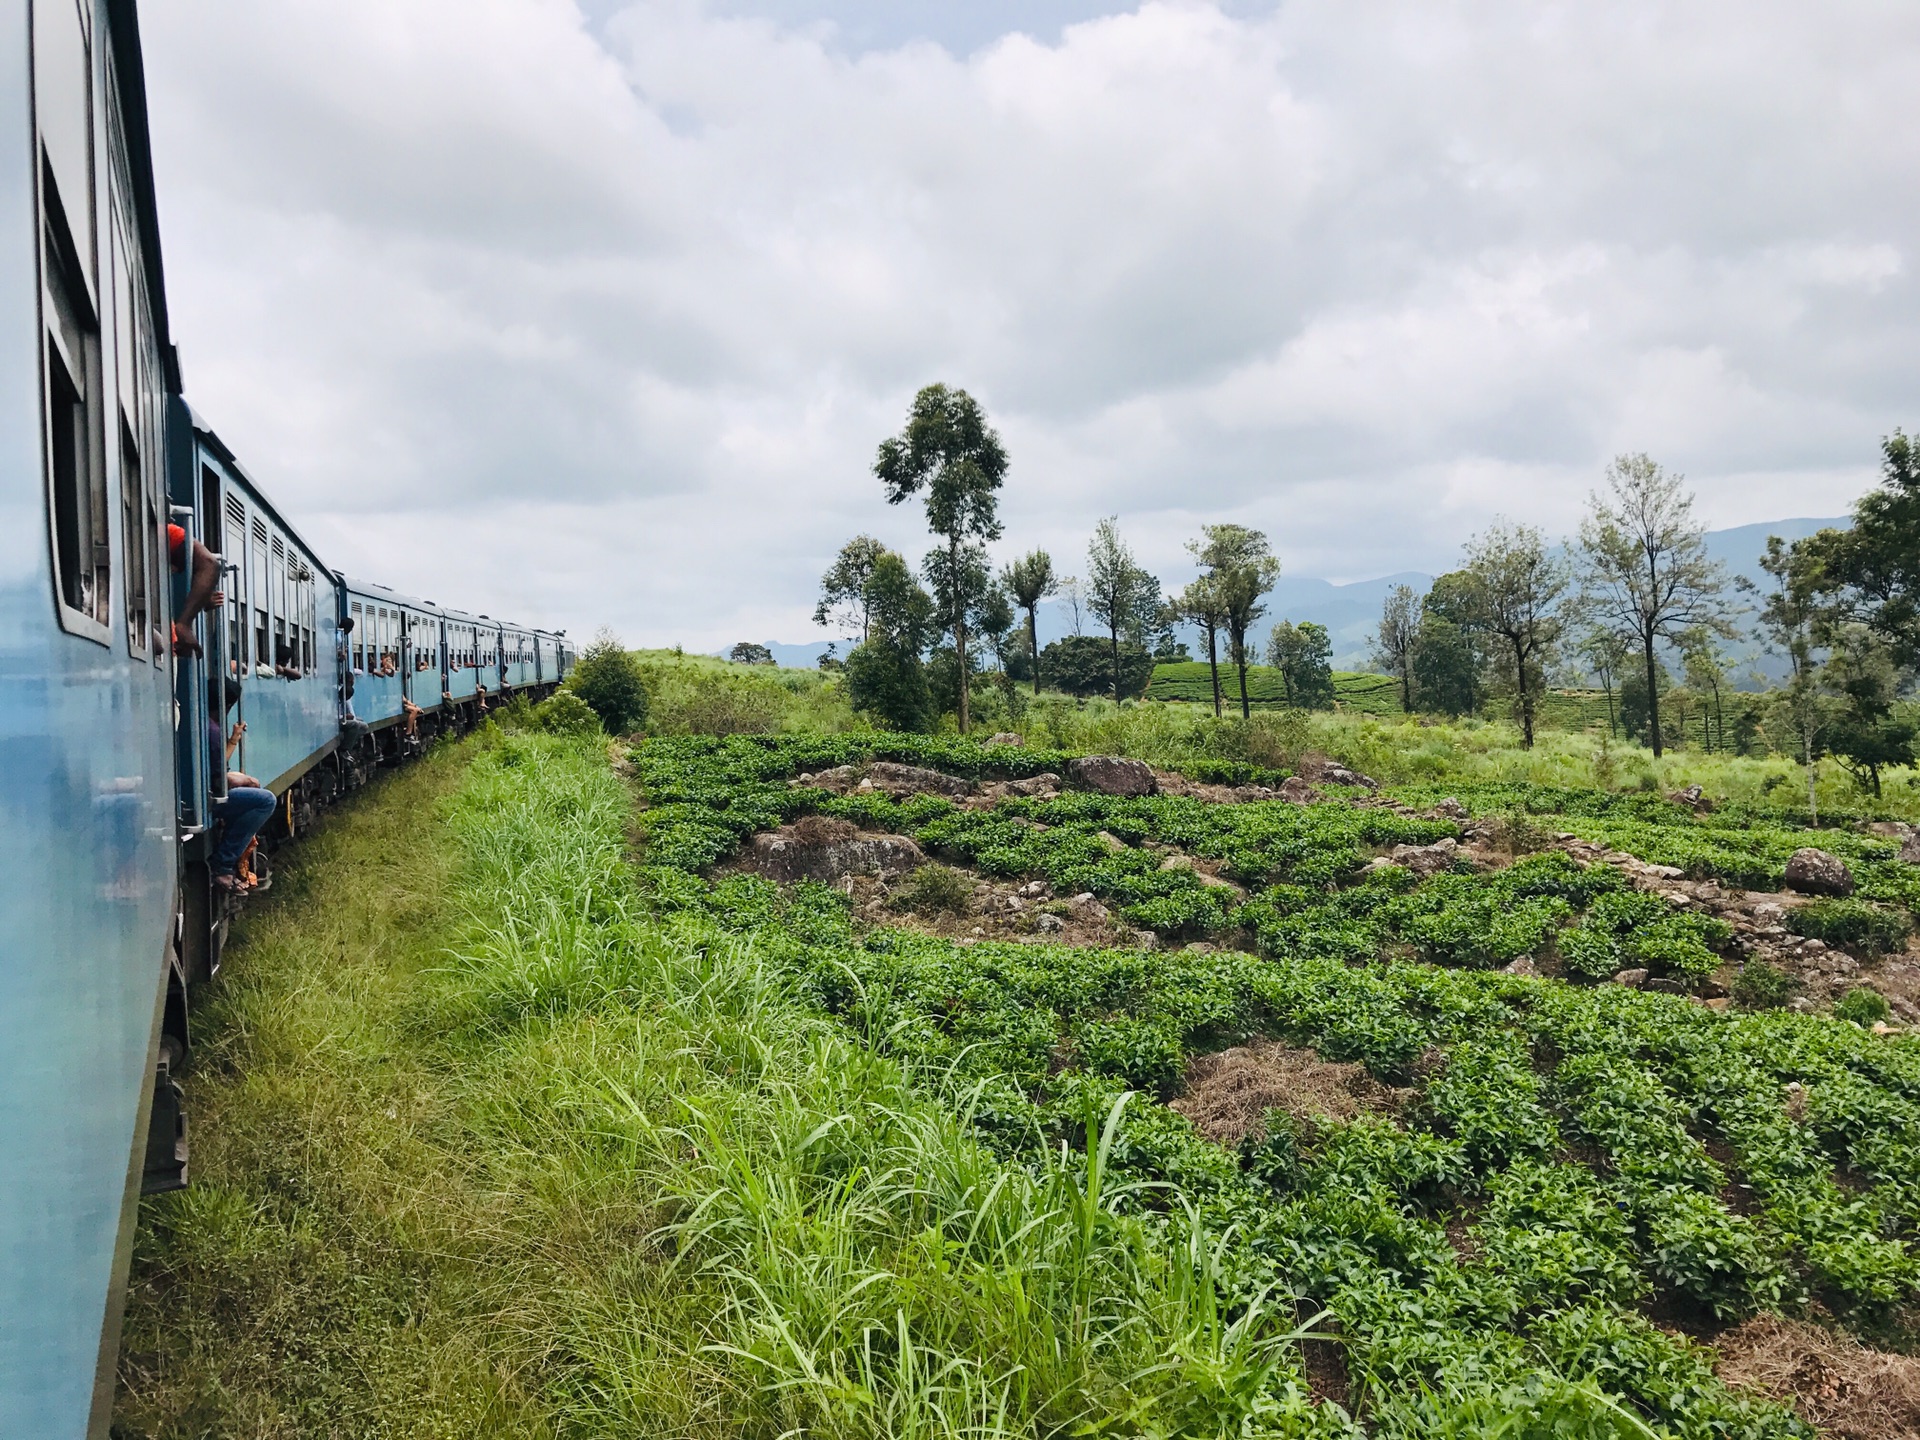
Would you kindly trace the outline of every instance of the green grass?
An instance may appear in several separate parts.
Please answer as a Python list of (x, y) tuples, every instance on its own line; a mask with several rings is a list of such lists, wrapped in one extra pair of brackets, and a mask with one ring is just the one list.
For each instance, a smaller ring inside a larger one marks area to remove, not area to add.
[(1111, 1177), (1116, 1109), (1062, 1151), (1011, 1165), (977, 1142), (963, 1114), (816, 1009), (740, 926), (688, 913), (657, 922), (641, 905), (624, 855), (631, 802), (596, 745), (491, 733), (363, 796), (309, 839), (241, 940), (209, 1005), (189, 1086), (198, 1141), (195, 1188), (145, 1205), (138, 1244), (115, 1433), (124, 1436), (816, 1435), (820, 1437), (1063, 1435), (1095, 1422), (1138, 1434), (1239, 1434), (1255, 1412), (1267, 1436), (1330, 1434), (1305, 1398), (1290, 1303), (1226, 1303), (1209, 1234), (1142, 1216)]
[[(1340, 708), (1366, 714), (1401, 714), (1397, 684), (1390, 677), (1360, 672), (1334, 672), (1336, 702)], [(1147, 696), (1149, 700), (1212, 705), (1212, 683), (1210, 669), (1205, 661), (1163, 663), (1156, 665)], [(1250, 703), (1266, 708), (1285, 706), (1286, 698), (1280, 672), (1270, 667), (1256, 665), (1247, 667), (1247, 688)], [(1220, 666), (1222, 701), (1237, 709), (1239, 701), (1239, 677), (1232, 665)]]

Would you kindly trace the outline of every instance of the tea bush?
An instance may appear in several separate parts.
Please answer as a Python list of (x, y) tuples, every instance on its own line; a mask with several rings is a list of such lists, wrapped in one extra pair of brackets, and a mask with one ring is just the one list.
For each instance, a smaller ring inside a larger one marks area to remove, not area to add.
[[(1634, 891), (1620, 871), (1548, 851), (1491, 874), (1415, 875), (1366, 860), (1371, 851), (1453, 834), (1453, 825), (1355, 806), (1202, 805), (1071, 794), (967, 810), (941, 798), (834, 797), (784, 784), (787, 776), (858, 758), (842, 741), (688, 747), (653, 741), (635, 755), (655, 798), (649, 859), (702, 850), (675, 835), (742, 835), (759, 818), (814, 808), (901, 831), (992, 874), (1047, 876), (1058, 892), (1085, 888), (1171, 932), (1241, 931), (1259, 955), (954, 942), (883, 928), (861, 933), (834, 891), (734, 879), (724, 897), (682, 869), (650, 871), (658, 905), (743, 926), (819, 1007), (954, 1096), (982, 1140), (1010, 1159), (1055, 1153), (1126, 1089), (1170, 1095), (1192, 1059), (1261, 1035), (1362, 1066), (1400, 1099), (1349, 1121), (1280, 1119), (1235, 1152), (1212, 1146), (1168, 1109), (1130, 1110), (1110, 1152), (1143, 1214), (1169, 1214), (1171, 1185), (1223, 1241), (1216, 1263), (1230, 1292), (1246, 1301), (1276, 1286), (1337, 1319), (1356, 1403), (1378, 1434), (1424, 1434), (1409, 1395), (1489, 1398), (1544, 1372), (1587, 1377), (1634, 1413), (1684, 1436), (1807, 1436), (1787, 1412), (1719, 1386), (1708, 1353), (1650, 1322), (1646, 1304), (1727, 1320), (1820, 1297), (1833, 1313), (1879, 1322), (1920, 1297), (1920, 1042), (1775, 1010), (1723, 1016), (1676, 996), (1513, 976), (1492, 968), (1510, 954), (1559, 952), (1571, 971), (1598, 976), (1621, 959), (1689, 977), (1711, 962), (1725, 929)], [(1504, 795), (1505, 807), (1558, 820), (1693, 835), (1699, 819), (1656, 796)], [(1064, 757), (915, 741), (915, 761), (969, 776), (1058, 767)], [(1244, 895), (1162, 866), (1174, 849), (1221, 867)]]
[(1831, 898), (1814, 901), (1790, 911), (1786, 919), (1787, 928), (1800, 935), (1815, 938), (1862, 956), (1877, 956), (1903, 948), (1913, 928), (1909, 918), (1882, 905), (1848, 898)]

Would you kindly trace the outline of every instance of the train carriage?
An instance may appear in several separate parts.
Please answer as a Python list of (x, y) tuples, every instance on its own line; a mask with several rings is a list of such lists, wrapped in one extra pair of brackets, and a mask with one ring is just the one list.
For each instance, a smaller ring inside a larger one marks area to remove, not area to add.
[[(110, 1417), (121, 1301), (139, 1193), (187, 1183), (186, 1125), (175, 1073), (188, 1056), (187, 999), (191, 982), (213, 972), (238, 896), (211, 883), (210, 854), (224, 821), (226, 725), (246, 723), (232, 762), (274, 792), (258, 864), (332, 799), (440, 733), (472, 724), (503, 691), (550, 692), (571, 663), (564, 638), (446, 609), (334, 571), (184, 398), (167, 319), (134, 0), (32, 0), (0, 34), (0, 430), (0, 652), (0, 910), (8, 920), (0, 999), (0, 1433), (39, 1437), (105, 1436)], [(176, 631), (195, 562), (216, 567), (224, 602)], [(339, 621), (357, 621), (344, 646)]]
[[(34, 0), (0, 35), (0, 504), (8, 518), (0, 548), (0, 910), (7, 918), (0, 1001), (0, 1414), (6, 1433), (50, 1438), (105, 1432), (131, 1223), (141, 1183), (175, 931), (181, 817), (176, 813), (165, 434), (178, 372), (168, 333), (135, 17), (131, 3)], [(158, 1138), (163, 1161), (176, 1149), (164, 1124)]]

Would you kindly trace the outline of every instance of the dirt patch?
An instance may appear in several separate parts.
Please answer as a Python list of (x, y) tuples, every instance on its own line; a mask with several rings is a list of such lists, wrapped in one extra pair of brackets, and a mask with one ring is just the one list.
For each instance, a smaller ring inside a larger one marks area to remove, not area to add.
[(1728, 1385), (1755, 1390), (1787, 1405), (1835, 1440), (1899, 1440), (1920, 1434), (1920, 1359), (1875, 1350), (1811, 1324), (1761, 1315), (1720, 1337), (1718, 1375)]
[(1373, 1079), (1362, 1064), (1327, 1062), (1310, 1049), (1296, 1048), (1264, 1037), (1245, 1045), (1193, 1059), (1188, 1065), (1183, 1093), (1169, 1107), (1187, 1117), (1205, 1138), (1228, 1148), (1263, 1132), (1266, 1111), (1279, 1110), (1302, 1120), (1350, 1120), (1365, 1112), (1385, 1112), (1398, 1107), (1399, 1093)]
[[(1337, 1338), (1309, 1338), (1301, 1342), (1302, 1361), (1310, 1394), (1316, 1402), (1331, 1402), (1345, 1409), (1351, 1409), (1351, 1387), (1344, 1343)], [(1334, 1324), (1329, 1316), (1315, 1327), (1318, 1332), (1325, 1335)]]
[(1045, 881), (993, 880), (977, 877), (961, 867), (948, 867), (965, 879), (970, 891), (964, 904), (944, 912), (902, 907), (909, 897), (901, 892), (910, 882), (875, 876), (855, 876), (841, 884), (852, 903), (857, 927), (907, 929), (965, 944), (987, 942), (1044, 943), (1083, 948), (1129, 947), (1137, 943), (1134, 932), (1117, 922), (1107, 908), (1090, 895), (1057, 897)]

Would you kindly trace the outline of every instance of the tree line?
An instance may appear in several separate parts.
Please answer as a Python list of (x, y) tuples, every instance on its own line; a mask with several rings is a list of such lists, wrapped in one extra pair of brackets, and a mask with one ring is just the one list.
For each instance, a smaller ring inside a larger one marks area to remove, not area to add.
[[(1912, 762), (1914, 730), (1893, 708), (1920, 669), (1920, 609), (1913, 570), (1920, 561), (1920, 457), (1902, 432), (1883, 442), (1883, 484), (1858, 502), (1852, 528), (1770, 546), (1760, 563), (1772, 587), (1761, 595), (1710, 557), (1685, 479), (1640, 453), (1614, 459), (1570, 546), (1556, 551), (1536, 527), (1499, 521), (1466, 543), (1460, 568), (1436, 579), (1424, 596), (1404, 585), (1387, 595), (1374, 643), (1374, 664), (1397, 680), (1404, 710), (1463, 715), (1504, 697), (1525, 745), (1533, 746), (1548, 685), (1597, 678), (1611, 722), (1664, 754), (1674, 727), (1663, 707), (1681, 701), (1665, 666), (1678, 656), (1689, 686), (1712, 699), (1705, 732), (1726, 744), (1725, 697), (1732, 690), (1726, 648), (1756, 615), (1762, 643), (1790, 663), (1791, 680), (1742, 721), (1787, 736), (1805, 761), (1833, 754), (1876, 793), (1884, 767)], [(920, 499), (935, 543), (916, 570), (898, 553), (866, 534), (846, 543), (823, 578), (815, 622), (858, 631), (854, 649), (821, 663), (845, 669), (849, 701), (882, 725), (922, 730), (949, 711), (966, 730), (979, 686), (998, 686), (1011, 701), (1018, 685), (1124, 698), (1143, 693), (1156, 663), (1193, 659), (1178, 629), (1192, 627), (1209, 668), (1215, 714), (1252, 712), (1247, 670), (1263, 656), (1258, 631), (1281, 568), (1264, 533), (1235, 523), (1207, 524), (1187, 546), (1201, 573), (1171, 595), (1137, 560), (1112, 517), (1097, 523), (1080, 576), (1066, 574), (1039, 548), (994, 571), (985, 548), (1005, 534), (998, 507), (1010, 460), (982, 406), (964, 390), (934, 383), (916, 394), (901, 432), (880, 442), (872, 470), (890, 505)], [(1264, 655), (1293, 707), (1332, 707), (1331, 639), (1322, 625), (1279, 621), (1265, 635)], [(1073, 633), (1040, 647), (1037, 608), (1054, 595), (1066, 601)]]
[[(926, 729), (940, 712), (952, 711), (963, 730), (970, 726), (973, 691), (980, 685), (1052, 687), (1077, 695), (1108, 694), (1117, 700), (1144, 693), (1155, 663), (1193, 659), (1177, 628), (1189, 623), (1203, 639), (1217, 715), (1227, 707), (1226, 667), (1243, 717), (1251, 713), (1246, 671), (1259, 657), (1256, 629), (1281, 569), (1264, 533), (1235, 523), (1209, 525), (1187, 546), (1203, 573), (1174, 595), (1140, 564), (1111, 516), (1096, 524), (1081, 576), (1063, 574), (1046, 550), (1032, 550), (993, 572), (985, 547), (1005, 533), (997, 506), (1009, 464), (1006, 449), (977, 401), (964, 390), (935, 383), (916, 394), (903, 430), (881, 442), (872, 470), (891, 505), (919, 497), (936, 544), (915, 573), (904, 557), (867, 534), (846, 542), (823, 578), (815, 623), (858, 630), (859, 641), (844, 659), (830, 652), (823, 664), (844, 667), (850, 702), (880, 723), (904, 729)], [(1268, 634), (1266, 659), (1280, 671), (1290, 701), (1312, 709), (1332, 706), (1331, 642), (1323, 626), (1282, 622)], [(1073, 633), (1039, 647), (1037, 608), (1056, 594), (1068, 604)], [(1101, 633), (1083, 633), (1083, 616)]]
[(1565, 556), (1554, 552), (1534, 527), (1497, 523), (1465, 545), (1461, 568), (1437, 578), (1424, 597), (1405, 585), (1388, 593), (1376, 633), (1374, 662), (1398, 681), (1405, 710), (1473, 714), (1489, 697), (1506, 696), (1525, 745), (1532, 746), (1542, 696), (1553, 679), (1596, 677), (1607, 697), (1610, 724), (1622, 721), (1660, 756), (1671, 738), (1663, 697), (1673, 696), (1665, 660), (1678, 657), (1688, 685), (1711, 699), (1702, 729), (1726, 746), (1727, 643), (1750, 633), (1789, 664), (1790, 680), (1742, 713), (1750, 730), (1766, 725), (1808, 765), (1830, 754), (1877, 796), (1885, 767), (1913, 763), (1915, 727), (1894, 709), (1920, 671), (1920, 454), (1898, 430), (1883, 443), (1882, 484), (1857, 502), (1851, 529), (1829, 529), (1790, 544), (1774, 536), (1759, 561), (1766, 587), (1733, 576), (1710, 556), (1684, 480), (1643, 454), (1621, 455), (1609, 466), (1604, 490), (1592, 493), (1576, 540)]

